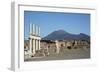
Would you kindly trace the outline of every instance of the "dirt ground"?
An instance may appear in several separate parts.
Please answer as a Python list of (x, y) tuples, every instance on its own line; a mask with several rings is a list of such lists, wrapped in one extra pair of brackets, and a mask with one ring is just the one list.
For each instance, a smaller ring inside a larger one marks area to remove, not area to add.
[(49, 50), (50, 54), (49, 56), (39, 57), (35, 57), (24, 59), (25, 63), (27, 61), (42, 61), (55, 60), (66, 60), (79, 59), (85, 59), (90, 58), (90, 49), (89, 48), (85, 49), (82, 49), (78, 48), (76, 49), (62, 49), (59, 54), (52, 52), (52, 50)]

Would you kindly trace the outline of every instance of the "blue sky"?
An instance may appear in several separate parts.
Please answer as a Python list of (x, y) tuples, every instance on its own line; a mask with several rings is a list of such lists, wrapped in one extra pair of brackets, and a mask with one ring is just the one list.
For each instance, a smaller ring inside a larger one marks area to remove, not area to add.
[(88, 35), (90, 35), (90, 14), (76, 13), (69, 13), (53, 12), (48, 12), (32, 11), (24, 11), (24, 37), (26, 40), (29, 36), (29, 24), (32, 23), (38, 25), (40, 28), (41, 37), (43, 37), (56, 30), (60, 30), (61, 29), (65, 30), (65, 31), (73, 34), (77, 34), (84, 33)]

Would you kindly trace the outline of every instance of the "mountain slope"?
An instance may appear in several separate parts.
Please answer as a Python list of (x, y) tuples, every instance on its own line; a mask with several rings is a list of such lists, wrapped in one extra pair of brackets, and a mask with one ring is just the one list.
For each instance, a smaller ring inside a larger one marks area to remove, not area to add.
[(90, 36), (87, 35), (82, 33), (75, 35), (77, 34), (72, 34), (67, 32), (63, 30), (58, 30), (56, 31), (55, 31), (51, 33), (43, 38), (41, 39), (46, 40), (90, 40)]

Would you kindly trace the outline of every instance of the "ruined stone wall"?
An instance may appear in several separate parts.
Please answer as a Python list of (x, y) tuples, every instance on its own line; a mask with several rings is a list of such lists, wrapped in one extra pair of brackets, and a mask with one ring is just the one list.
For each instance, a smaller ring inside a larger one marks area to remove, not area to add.
[[(86, 41), (82, 41), (78, 40), (80, 41), (74, 41), (76, 40), (72, 41), (74, 40), (70, 41), (65, 40), (63, 41), (58, 41), (59, 47), (62, 48), (69, 48), (67, 47), (71, 46), (71, 48), (90, 48), (90, 43), (89, 43)], [(40, 44), (40, 48), (43, 49), (48, 49), (46, 48), (50, 49), (54, 49), (57, 48), (56, 45), (56, 43), (52, 43), (42, 42)], [(24, 48), (27, 48), (25, 47), (29, 48), (29, 43), (27, 42), (24, 43)]]

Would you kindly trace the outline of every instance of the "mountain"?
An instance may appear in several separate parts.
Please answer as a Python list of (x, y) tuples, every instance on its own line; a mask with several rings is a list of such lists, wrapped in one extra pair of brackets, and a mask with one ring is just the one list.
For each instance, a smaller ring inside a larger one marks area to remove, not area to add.
[(67, 32), (63, 30), (59, 30), (55, 31), (51, 33), (43, 38), (41, 39), (44, 40), (88, 40), (89, 41), (90, 40), (90, 36), (86, 35), (87, 34), (82, 33), (75, 35), (77, 34), (72, 34)]

